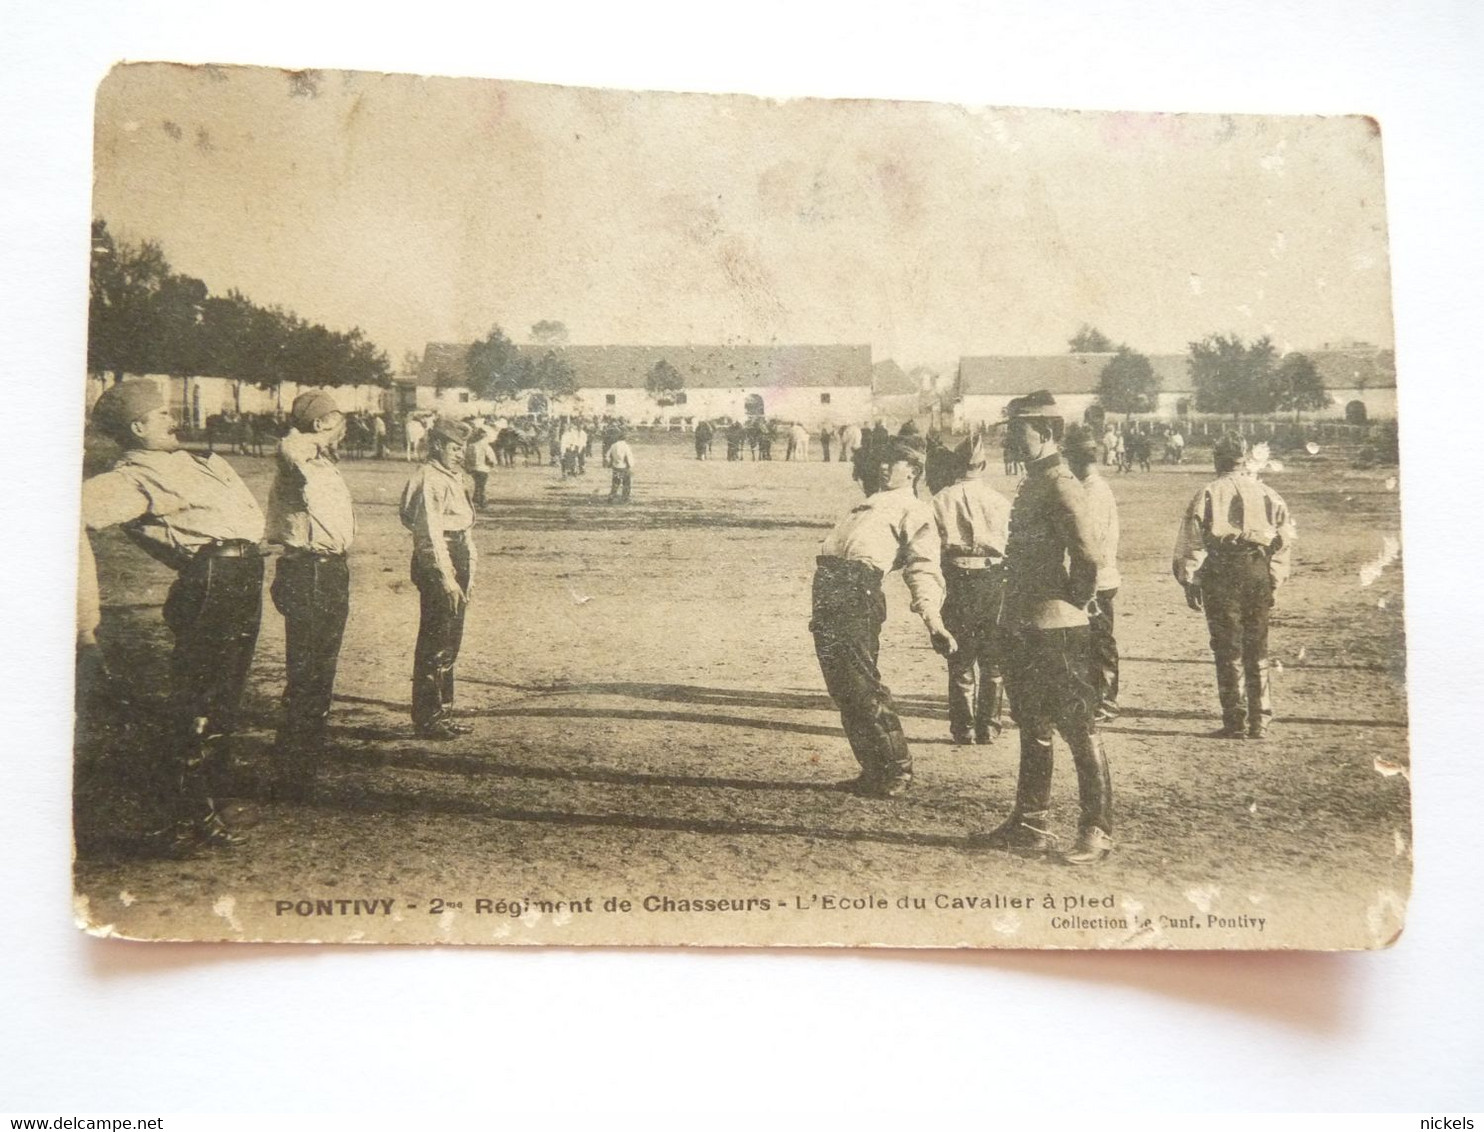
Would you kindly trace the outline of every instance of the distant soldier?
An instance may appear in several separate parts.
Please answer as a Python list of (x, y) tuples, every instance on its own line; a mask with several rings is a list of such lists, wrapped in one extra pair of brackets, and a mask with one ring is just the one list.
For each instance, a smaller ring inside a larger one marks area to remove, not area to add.
[(491, 433), (484, 426), (472, 425), (469, 442), (465, 445), (465, 457), (466, 467), (474, 483), (473, 504), (477, 509), (487, 506), (487, 485), (491, 470), (496, 462), (494, 450), (491, 443)]
[(1091, 428), (1073, 425), (1067, 428), (1061, 447), (1067, 463), (1084, 488), (1099, 564), (1095, 587), (1095, 604), (1089, 612), (1093, 682), (1097, 692), (1096, 720), (1100, 723), (1113, 721), (1118, 716), (1119, 654), (1115, 636), (1115, 601), (1121, 582), (1117, 561), (1120, 533), (1117, 506), (1112, 490), (1097, 468), (1099, 445)]
[(709, 458), (713, 436), (713, 427), (708, 421), (702, 420), (696, 426), (694, 437), (694, 443), (697, 460), (703, 460)]
[(1168, 444), (1168, 459), (1173, 463), (1178, 465), (1183, 463), (1186, 442), (1182, 433), (1177, 426), (1171, 433)]
[(821, 452), (822, 462), (829, 463), (831, 459), (831, 448), (835, 430), (829, 425), (822, 425), (818, 436)]
[(374, 445), (374, 454), (377, 459), (384, 459), (386, 455), (387, 443), (387, 426), (383, 415), (378, 413), (372, 416), (372, 425)]
[(1027, 472), (1012, 506), (1007, 554), (1005, 620), (1009, 638), (1006, 668), (1012, 716), (1020, 727), (1020, 764), (1015, 805), (1009, 819), (982, 840), (984, 844), (1026, 854), (1046, 853), (1055, 845), (1049, 827), (1054, 735), (1058, 730), (1069, 747), (1077, 773), (1081, 809), (1076, 843), (1062, 858), (1068, 864), (1085, 865), (1102, 861), (1112, 850), (1111, 778), (1094, 720), (1095, 695), (1090, 676), (1090, 633), (1086, 608), (1093, 599), (1099, 562), (1085, 491), (1063, 462), (1057, 443), (1061, 422), (1053, 396), (1045, 390), (1012, 400), (1007, 407), (1009, 425), (1026, 457)]
[(949, 728), (954, 744), (991, 743), (1002, 732), (1005, 698), (999, 626), (1003, 596), (1010, 503), (984, 480), (987, 460), (981, 440), (974, 436), (949, 453), (955, 466), (956, 480), (933, 495), (932, 506), (942, 544), (942, 567), (947, 590), (942, 609), (943, 622), (957, 643), (957, 651), (948, 657)]
[(1265, 738), (1272, 715), (1268, 655), (1269, 618), (1276, 591), (1289, 575), (1296, 530), (1283, 499), (1245, 466), (1246, 442), (1240, 435), (1228, 434), (1215, 443), (1213, 454), (1217, 477), (1192, 498), (1177, 534), (1172, 571), (1184, 588), (1190, 609), (1205, 611), (1215, 662), (1223, 725), (1214, 735), (1226, 739)]
[(634, 459), (633, 451), (626, 439), (624, 430), (619, 428), (613, 442), (604, 453), (603, 462), (610, 467), (612, 474), (609, 502), (629, 503), (631, 494)]
[[(254, 497), (226, 460), (214, 454), (198, 455), (180, 448), (165, 399), (152, 381), (125, 381), (106, 389), (93, 408), (92, 425), (121, 444), (125, 451), (112, 469), (83, 482), (82, 523), (90, 532), (118, 525), (149, 555), (178, 572), (164, 603), (163, 616), (173, 635), (168, 736), (161, 775), (168, 822), (153, 847), (170, 856), (237, 842), (217, 807), (228, 767), (227, 745), (234, 730), (260, 626), (262, 601), (264, 517)], [(84, 594), (97, 594), (97, 578), (89, 543), (84, 538), (79, 586)]]
[(746, 431), (740, 422), (732, 421), (726, 429), (727, 461), (741, 461), (742, 457), (741, 452), (746, 436)]
[(277, 735), (273, 789), (276, 798), (311, 802), (324, 744), (338, 662), (349, 606), (350, 575), (347, 554), (356, 531), (351, 496), (337, 465), (337, 448), (347, 425), (330, 393), (312, 390), (294, 399), (288, 432), (278, 447), (276, 475), (268, 503), (267, 538), (283, 547), (270, 593), (285, 622), (286, 674), (283, 721)]
[(760, 420), (759, 445), (758, 459), (765, 461), (772, 461), (772, 446), (777, 437), (778, 429), (776, 421), (770, 420)]
[(472, 539), (474, 513), (463, 477), (464, 447), (472, 432), (465, 423), (440, 418), (428, 433), (428, 458), (409, 478), (401, 498), (398, 515), (413, 539), (411, 577), (420, 594), (420, 619), (413, 671), (412, 720), (419, 736), (440, 741), (468, 733), (470, 728), (453, 720), (454, 668), (461, 646), (465, 615), (471, 591), (476, 557)]
[(897, 797), (909, 790), (912, 777), (911, 756), (891, 694), (881, 680), (877, 665), (880, 629), (887, 611), (881, 582), (890, 571), (901, 568), (911, 596), (911, 609), (922, 616), (935, 648), (947, 656), (955, 650), (955, 641), (942, 622), (943, 582), (939, 567), (940, 543), (931, 507), (916, 498), (914, 484), (922, 469), (923, 447), (905, 439), (879, 449), (882, 466), (876, 474), (882, 489), (851, 510), (822, 542), (813, 581), (811, 630), (826, 687), (839, 710), (846, 736), (862, 771), (846, 788), (866, 796)]

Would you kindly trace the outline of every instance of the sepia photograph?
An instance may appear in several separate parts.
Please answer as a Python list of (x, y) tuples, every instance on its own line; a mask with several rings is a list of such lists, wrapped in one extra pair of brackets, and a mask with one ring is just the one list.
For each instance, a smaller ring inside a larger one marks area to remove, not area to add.
[(138, 940), (463, 944), (1369, 951), (1397, 943), (1411, 895), (1413, 845), (1397, 388), (1412, 379), (1394, 338), (1382, 123), (1368, 116), (1125, 112), (626, 90), (386, 73), (151, 62), (118, 64), (97, 88), (78, 556), (73, 916), (89, 934)]

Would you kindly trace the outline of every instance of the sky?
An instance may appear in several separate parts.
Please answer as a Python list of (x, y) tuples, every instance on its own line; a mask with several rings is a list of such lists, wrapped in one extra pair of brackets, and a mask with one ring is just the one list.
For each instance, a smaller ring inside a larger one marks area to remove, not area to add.
[(358, 324), (397, 363), (429, 341), (471, 341), (497, 324), (519, 342), (539, 319), (563, 321), (574, 343), (870, 343), (874, 358), (950, 370), (961, 355), (1057, 353), (1084, 322), (1145, 353), (1177, 353), (1208, 332), (1272, 337), (1282, 351), (1348, 339), (1393, 344), (1380, 134), (1367, 117), (1180, 115), (977, 108), (927, 103), (633, 92), (358, 72), (138, 64), (116, 67), (97, 92), (94, 211), (121, 238), (159, 240), (175, 269), (342, 330)]

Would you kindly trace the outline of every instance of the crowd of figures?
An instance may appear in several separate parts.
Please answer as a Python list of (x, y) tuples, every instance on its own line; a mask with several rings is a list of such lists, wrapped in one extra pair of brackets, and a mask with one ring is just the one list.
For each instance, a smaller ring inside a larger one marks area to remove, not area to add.
[[(1053, 734), (1061, 732), (1077, 770), (1082, 815), (1067, 863), (1099, 862), (1113, 849), (1111, 775), (1096, 727), (1118, 715), (1118, 652), (1114, 633), (1119, 522), (1112, 492), (1097, 473), (1109, 447), (1085, 424), (1063, 428), (1053, 397), (1044, 391), (1011, 401), (1007, 433), (1024, 471), (1013, 505), (986, 482), (986, 437), (975, 435), (955, 447), (914, 427), (829, 430), (818, 438), (826, 455), (834, 440), (865, 495), (821, 542), (813, 578), (811, 629), (822, 674), (861, 772), (846, 785), (862, 797), (897, 799), (912, 786), (912, 760), (893, 702), (877, 668), (885, 575), (900, 568), (934, 647), (948, 659), (949, 734), (955, 743), (993, 743), (1007, 714), (1019, 725), (1021, 765), (1010, 818), (978, 842), (1019, 853), (1050, 854), (1055, 842), (1048, 826)], [(177, 572), (162, 612), (173, 637), (167, 726), (155, 750), (165, 822), (144, 841), (146, 849), (174, 856), (237, 842), (217, 802), (261, 621), (266, 546), (278, 551), (270, 598), (285, 620), (285, 690), (273, 758), (272, 794), (282, 801), (313, 802), (350, 600), (349, 552), (356, 536), (355, 507), (337, 463), (353, 422), (325, 389), (300, 394), (281, 425), (266, 513), (226, 459), (182, 447), (163, 395), (148, 381), (124, 381), (106, 390), (94, 407), (91, 426), (123, 448), (113, 467), (83, 482), (78, 631), (80, 696), (108, 683), (96, 638), (100, 605), (89, 531), (120, 526), (142, 549)], [(478, 565), (472, 531), (491, 467), (521, 451), (530, 462), (546, 456), (566, 476), (582, 476), (597, 445), (614, 477), (609, 501), (629, 501), (635, 457), (622, 420), (475, 420), (410, 418), (405, 422), (405, 456), (414, 461), (397, 509), (412, 542), (411, 579), (419, 593), (419, 629), (413, 663), (411, 716), (418, 737), (446, 741), (470, 730), (454, 715), (455, 669)], [(1216, 663), (1225, 739), (1264, 738), (1272, 714), (1267, 675), (1267, 614), (1286, 575), (1295, 533), (1282, 500), (1259, 480), (1240, 435), (1215, 444), (1216, 478), (1193, 498), (1179, 526), (1171, 565), (1192, 609), (1205, 610)], [(757, 427), (760, 459), (767, 459), (767, 422), (727, 422), (726, 440)], [(790, 458), (807, 458), (809, 430), (789, 426)], [(697, 457), (707, 458), (716, 430), (696, 430)], [(366, 422), (373, 454), (386, 454), (373, 418)], [(925, 479), (932, 501), (916, 494)]]

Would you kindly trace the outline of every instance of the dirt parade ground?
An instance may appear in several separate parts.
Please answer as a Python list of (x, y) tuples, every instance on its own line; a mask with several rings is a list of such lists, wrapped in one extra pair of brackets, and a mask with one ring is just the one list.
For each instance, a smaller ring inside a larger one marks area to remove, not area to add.
[[(409, 464), (353, 459), (341, 464), (358, 506), (352, 596), (321, 789), (314, 805), (271, 802), (265, 785), (284, 674), (283, 622), (267, 599), (232, 774), (230, 817), (245, 843), (181, 860), (148, 859), (129, 850), (157, 817), (146, 785), (166, 687), (170, 640), (160, 609), (172, 577), (114, 530), (96, 537), (104, 607), (100, 636), (114, 683), (84, 704), (77, 757), (78, 918), (98, 932), (140, 938), (430, 941), (1165, 947), (1384, 946), (1399, 932), (1410, 883), (1411, 848), (1397, 471), (1353, 468), (1347, 453), (1324, 451), (1263, 477), (1286, 498), (1300, 530), (1291, 582), (1280, 593), (1271, 631), (1277, 721), (1265, 743), (1207, 738), (1220, 722), (1206, 628), (1170, 574), (1170, 549), (1183, 506), (1212, 473), (1204, 451), (1187, 465), (1122, 476), (1107, 468), (1123, 523), (1117, 631), (1122, 655), (1122, 717), (1101, 729), (1113, 768), (1117, 850), (1091, 870), (972, 846), (1010, 812), (1019, 762), (1013, 729), (988, 748), (949, 743), (945, 670), (893, 575), (880, 669), (898, 701), (916, 765), (914, 788), (902, 799), (865, 799), (835, 788), (857, 770), (824, 687), (807, 627), (815, 546), (860, 495), (845, 463), (696, 461), (681, 439), (638, 443), (633, 503), (607, 505), (608, 476), (595, 457), (575, 480), (538, 464), (496, 470), (475, 532), (480, 558), (458, 672), (458, 712), (473, 734), (446, 743), (415, 738), (408, 713), (418, 603), (396, 506)], [(1076, 785), (1066, 747), (1058, 740), (1053, 827), (1069, 842), (1077, 817)], [(230, 457), (261, 503), (269, 492), (271, 458)], [(1009, 497), (1016, 482), (992, 469), (992, 482)]]

